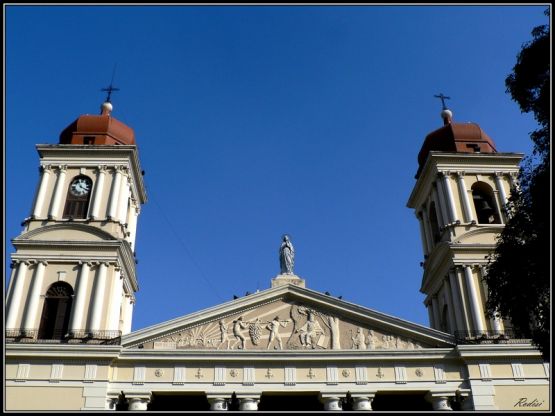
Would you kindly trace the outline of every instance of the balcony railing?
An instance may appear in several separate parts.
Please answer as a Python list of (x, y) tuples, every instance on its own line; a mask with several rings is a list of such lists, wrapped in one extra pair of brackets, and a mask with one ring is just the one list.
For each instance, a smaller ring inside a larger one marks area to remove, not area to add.
[(76, 344), (85, 343), (111, 345), (119, 345), (121, 342), (121, 331), (101, 331), (83, 330), (65, 331), (57, 330), (46, 333), (40, 333), (38, 329), (7, 328), (5, 331), (7, 343), (30, 343), (53, 344)]
[(504, 344), (525, 343), (530, 340), (515, 331), (511, 329), (508, 329), (503, 331), (481, 331), (471, 330), (455, 331), (455, 336), (457, 344)]

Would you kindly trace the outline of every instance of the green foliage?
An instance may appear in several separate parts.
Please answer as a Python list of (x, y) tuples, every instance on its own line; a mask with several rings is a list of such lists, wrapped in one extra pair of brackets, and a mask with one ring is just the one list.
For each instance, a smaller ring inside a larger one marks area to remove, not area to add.
[(489, 287), (487, 309), (490, 316), (497, 312), (502, 316), (510, 320), (515, 330), (523, 336), (528, 337), (538, 346), (545, 359), (549, 359), (550, 333), (550, 192), (550, 125), (550, 46), (549, 27), (544, 25), (535, 28), (532, 32), (533, 40), (524, 44), (512, 73), (506, 79), (507, 91), (518, 104), (524, 113), (532, 112), (540, 127), (529, 135), (534, 143), (534, 158), (528, 158), (521, 168), (519, 176), (520, 189), (513, 189), (508, 205), (509, 219), (499, 238), (495, 252), (490, 256), (487, 273), (484, 279)]

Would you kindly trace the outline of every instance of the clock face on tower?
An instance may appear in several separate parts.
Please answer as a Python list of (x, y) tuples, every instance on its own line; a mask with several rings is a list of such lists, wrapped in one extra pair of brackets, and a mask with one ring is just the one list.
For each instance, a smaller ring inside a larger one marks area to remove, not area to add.
[(70, 188), (70, 192), (75, 196), (79, 196), (79, 197), (88, 195), (90, 191), (91, 187), (91, 182), (89, 179), (80, 177), (82, 178), (77, 178), (71, 183)]

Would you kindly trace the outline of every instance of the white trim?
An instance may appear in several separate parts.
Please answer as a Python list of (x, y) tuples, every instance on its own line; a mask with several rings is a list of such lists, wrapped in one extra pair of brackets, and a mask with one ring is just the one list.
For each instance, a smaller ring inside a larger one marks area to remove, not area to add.
[(407, 383), (407, 379), (406, 368), (403, 366), (396, 366), (394, 367), (395, 373), (395, 383), (398, 384), (405, 384)]

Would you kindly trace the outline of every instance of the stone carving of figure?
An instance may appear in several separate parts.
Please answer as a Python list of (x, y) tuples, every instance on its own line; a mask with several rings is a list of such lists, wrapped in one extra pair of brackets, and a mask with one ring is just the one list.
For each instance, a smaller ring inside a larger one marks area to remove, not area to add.
[(288, 235), (284, 235), (283, 240), (280, 247), (279, 253), (281, 274), (294, 274), (293, 270), (294, 264), (294, 248), (290, 240)]
[(315, 320), (313, 312), (308, 311), (308, 319), (305, 325), (298, 330), (301, 334), (300, 336), (301, 344), (305, 347), (314, 349), (318, 343), (320, 337), (324, 332), (319, 323)]
[(288, 320), (280, 321), (277, 315), (266, 327), (270, 332), (268, 345), (266, 349), (270, 349), (270, 345), (271, 345), (274, 339), (276, 339), (279, 345), (279, 349), (283, 349), (282, 345), (282, 341), (280, 336), (279, 331), (280, 326), (285, 328), (290, 321)]
[(386, 349), (392, 348), (394, 341), (394, 337), (390, 335), (383, 335), (382, 339), (383, 341), (383, 348)]
[(355, 349), (366, 349), (365, 338), (365, 337), (363, 333), (362, 328), (358, 328), (356, 333), (355, 336), (351, 336), (352, 342), (352, 348)]
[(369, 330), (368, 337), (367, 341), (368, 339), (367, 348), (370, 349), (375, 349), (376, 345), (376, 341), (374, 332), (373, 330)]
[(232, 321), (234, 322), (233, 329), (233, 333), (237, 340), (233, 346), (232, 345), (232, 350), (237, 344), (241, 343), (241, 345), (238, 349), (245, 349), (245, 337), (241, 334), (241, 330), (247, 328), (248, 324), (244, 322), (243, 323), (243, 318), (241, 315), (236, 321)]
[(219, 346), (218, 345), (218, 350), (225, 342), (226, 344), (226, 349), (229, 349), (230, 345), (230, 340), (228, 336), (228, 325), (225, 324), (223, 320), (219, 321), (219, 325), (221, 333), (221, 342)]

